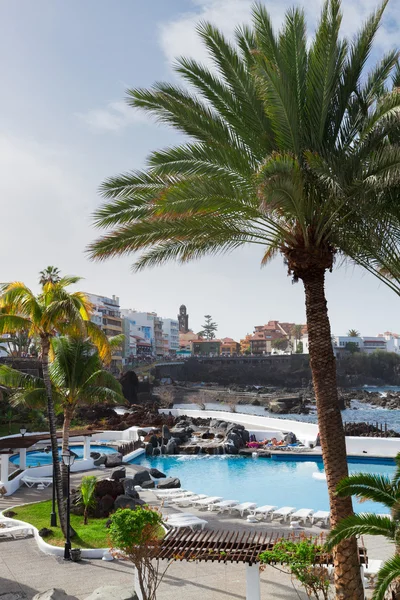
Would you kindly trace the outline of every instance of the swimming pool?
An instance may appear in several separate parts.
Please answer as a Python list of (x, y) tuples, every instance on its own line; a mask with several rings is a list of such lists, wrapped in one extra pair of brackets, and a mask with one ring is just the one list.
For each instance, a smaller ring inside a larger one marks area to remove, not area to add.
[[(52, 458), (51, 453), (47, 453), (43, 451), (33, 451), (27, 452), (26, 459), (26, 466), (29, 467), (52, 464)], [(90, 448), (91, 452), (98, 452), (106, 454), (110, 454), (116, 452), (116, 449), (112, 447), (100, 445), (91, 445)], [(83, 459), (83, 445), (70, 445), (69, 448), (77, 454), (79, 459)], [(19, 465), (19, 454), (15, 454), (9, 459), (14, 465)], [(59, 454), (61, 457), (61, 448), (59, 448)]]
[[(260, 458), (256, 459), (242, 457), (202, 455), (202, 456), (139, 457), (129, 462), (149, 467), (155, 467), (169, 476), (179, 477), (184, 488), (195, 492), (221, 496), (225, 499), (237, 500), (241, 502), (250, 501), (255, 502), (259, 505), (270, 504), (280, 506), (289, 505), (298, 508), (310, 508), (316, 510), (329, 510), (328, 496), (326, 482), (312, 478), (314, 472), (323, 473), (323, 461), (312, 458), (297, 460), (276, 460)], [(394, 461), (384, 459), (375, 463), (352, 459), (349, 463), (350, 473), (363, 472), (393, 475), (395, 468)], [(370, 502), (360, 504), (354, 499), (354, 511), (359, 512), (373, 512), (382, 513), (387, 511), (383, 506)]]

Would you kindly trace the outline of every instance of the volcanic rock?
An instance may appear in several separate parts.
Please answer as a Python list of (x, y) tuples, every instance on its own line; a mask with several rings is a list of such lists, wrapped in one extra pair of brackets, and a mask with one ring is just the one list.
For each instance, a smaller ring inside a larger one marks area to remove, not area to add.
[(161, 489), (181, 488), (181, 483), (179, 479), (180, 478), (172, 477), (166, 477), (166, 478), (158, 482), (158, 488)]

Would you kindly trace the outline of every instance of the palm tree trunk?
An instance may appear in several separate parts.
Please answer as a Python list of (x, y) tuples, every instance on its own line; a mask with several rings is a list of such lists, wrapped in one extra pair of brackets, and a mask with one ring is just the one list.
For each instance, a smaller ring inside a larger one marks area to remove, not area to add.
[[(312, 268), (302, 276), (305, 290), (307, 324), (308, 330), (310, 363), (316, 400), (320, 438), (329, 494), (332, 527), (336, 525), (343, 518), (353, 514), (351, 497), (340, 498), (335, 494), (337, 485), (341, 479), (348, 475), (348, 470), (344, 430), (338, 401), (335, 359), (332, 346), (330, 325), (324, 287), (325, 269)], [(337, 600), (362, 600), (364, 595), (357, 549), (357, 542), (354, 537), (340, 543), (334, 550), (334, 576)]]
[[(70, 428), (73, 412), (68, 405), (64, 410), (64, 417), (62, 437), (62, 453), (68, 451), (69, 447), (69, 438)], [(68, 476), (68, 469), (62, 461), (61, 466), (62, 481), (63, 491), (63, 496), (65, 497), (67, 490), (68, 484), (67, 480)]]
[(66, 518), (63, 494), (62, 482), (60, 465), (58, 451), (58, 447), (56, 423), (52, 393), (51, 384), (48, 367), (48, 358), (50, 346), (50, 342), (48, 337), (42, 338), (42, 360), (43, 378), (46, 391), (47, 401), (47, 409), (51, 444), (53, 465), (55, 477), (57, 503), (59, 516), (60, 525), (64, 535), (66, 535)]

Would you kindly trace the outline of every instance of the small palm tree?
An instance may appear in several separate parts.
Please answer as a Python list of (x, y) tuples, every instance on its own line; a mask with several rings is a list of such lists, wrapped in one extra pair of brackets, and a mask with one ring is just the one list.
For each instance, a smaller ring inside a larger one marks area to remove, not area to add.
[(40, 339), (43, 378), (47, 399), (47, 411), (51, 441), (53, 464), (55, 475), (58, 508), (61, 526), (65, 535), (66, 524), (61, 474), (58, 456), (57, 433), (51, 382), (49, 372), (49, 355), (52, 339), (59, 333), (81, 333), (89, 334), (98, 345), (103, 360), (111, 362), (111, 351), (105, 335), (96, 325), (90, 322), (90, 318), (92, 307), (85, 295), (81, 292), (68, 293), (67, 287), (80, 281), (79, 277), (63, 277), (56, 282), (48, 281), (44, 284), (39, 295), (35, 295), (27, 286), (20, 282), (15, 282), (5, 285), (0, 296), (0, 335), (9, 334), (16, 334), (21, 331), (26, 331), (30, 337)]
[(295, 339), (296, 346), (295, 351), (297, 352), (299, 345), (300, 340), (301, 342), (303, 331), (303, 325), (301, 324), (295, 324), (290, 332), (290, 333)]
[(88, 512), (91, 507), (95, 504), (95, 491), (97, 480), (97, 476), (84, 476), (81, 481), (80, 490), (80, 500), (84, 508), (84, 525), (88, 525)]
[(388, 516), (366, 513), (349, 516), (338, 523), (328, 536), (327, 546), (330, 550), (343, 540), (356, 536), (365, 535), (384, 536), (395, 544), (395, 556), (386, 561), (378, 572), (376, 585), (373, 596), (373, 600), (382, 600), (386, 598), (393, 600), (400, 600), (400, 454), (396, 458), (397, 467), (393, 477), (366, 473), (360, 473), (351, 475), (340, 482), (337, 487), (337, 492), (340, 497), (356, 496), (360, 501), (370, 500), (382, 504), (390, 510)]
[[(52, 389), (52, 396), (56, 407), (63, 411), (64, 417), (62, 439), (62, 452), (68, 451), (71, 422), (79, 405), (91, 405), (103, 402), (125, 403), (120, 384), (109, 371), (105, 370), (96, 348), (90, 340), (75, 336), (63, 336), (52, 339), (51, 345), (49, 373)], [(26, 406), (32, 409), (44, 408), (46, 404), (46, 392), (43, 380), (13, 369), (5, 365), (0, 365), (0, 384), (16, 390), (11, 399), (11, 403), (15, 406)], [(67, 475), (66, 469), (62, 467), (64, 482)]]
[(61, 274), (59, 269), (53, 266), (48, 266), (47, 268), (41, 271), (40, 272), (40, 277), (39, 282), (42, 286), (46, 284), (47, 283), (58, 283), (61, 279)]
[(360, 332), (358, 330), (354, 329), (350, 329), (347, 334), (348, 337), (360, 337)]
[[(340, 0), (326, 0), (313, 38), (307, 34), (304, 12), (296, 8), (287, 11), (282, 29), (275, 33), (270, 16), (262, 3), (254, 6), (251, 26), (236, 29), (234, 43), (228, 42), (220, 31), (206, 22), (197, 27), (213, 64), (213, 70), (189, 58), (178, 58), (176, 69), (189, 88), (159, 82), (150, 89), (129, 89), (127, 102), (136, 109), (141, 109), (187, 136), (185, 143), (150, 153), (147, 170), (131, 172), (107, 179), (101, 187), (106, 203), (95, 213), (95, 224), (107, 232), (91, 245), (90, 252), (93, 259), (103, 259), (138, 252), (137, 269), (164, 264), (167, 260), (187, 261), (234, 250), (249, 243), (260, 247), (262, 265), (279, 253), (285, 260), (290, 275), (304, 284), (310, 359), (333, 524), (352, 513), (351, 498), (336, 497), (336, 484), (348, 474), (345, 440), (338, 398), (335, 363), (324, 283), (337, 257), (357, 262), (398, 291), (399, 287), (372, 261), (375, 252), (385, 257), (382, 246), (398, 248), (398, 220), (386, 218), (399, 204), (391, 201), (390, 192), (399, 182), (400, 146), (390, 140), (399, 128), (400, 80), (397, 50), (389, 51), (368, 73), (364, 72), (387, 0), (372, 14), (352, 41), (340, 35), (341, 18)], [(355, 540), (345, 540), (334, 551), (337, 599), (358, 600), (363, 594)]]

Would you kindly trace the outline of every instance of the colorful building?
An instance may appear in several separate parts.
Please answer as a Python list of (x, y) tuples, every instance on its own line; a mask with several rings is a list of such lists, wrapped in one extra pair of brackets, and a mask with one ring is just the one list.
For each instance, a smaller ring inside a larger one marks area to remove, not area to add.
[(227, 337), (225, 338), (221, 338), (221, 347), (220, 349), (221, 355), (230, 356), (234, 356), (239, 354), (240, 352), (240, 344), (232, 339), (232, 338)]
[(216, 339), (213, 340), (199, 339), (196, 341), (191, 342), (191, 349), (192, 355), (197, 356), (219, 356), (221, 353), (221, 341)]

